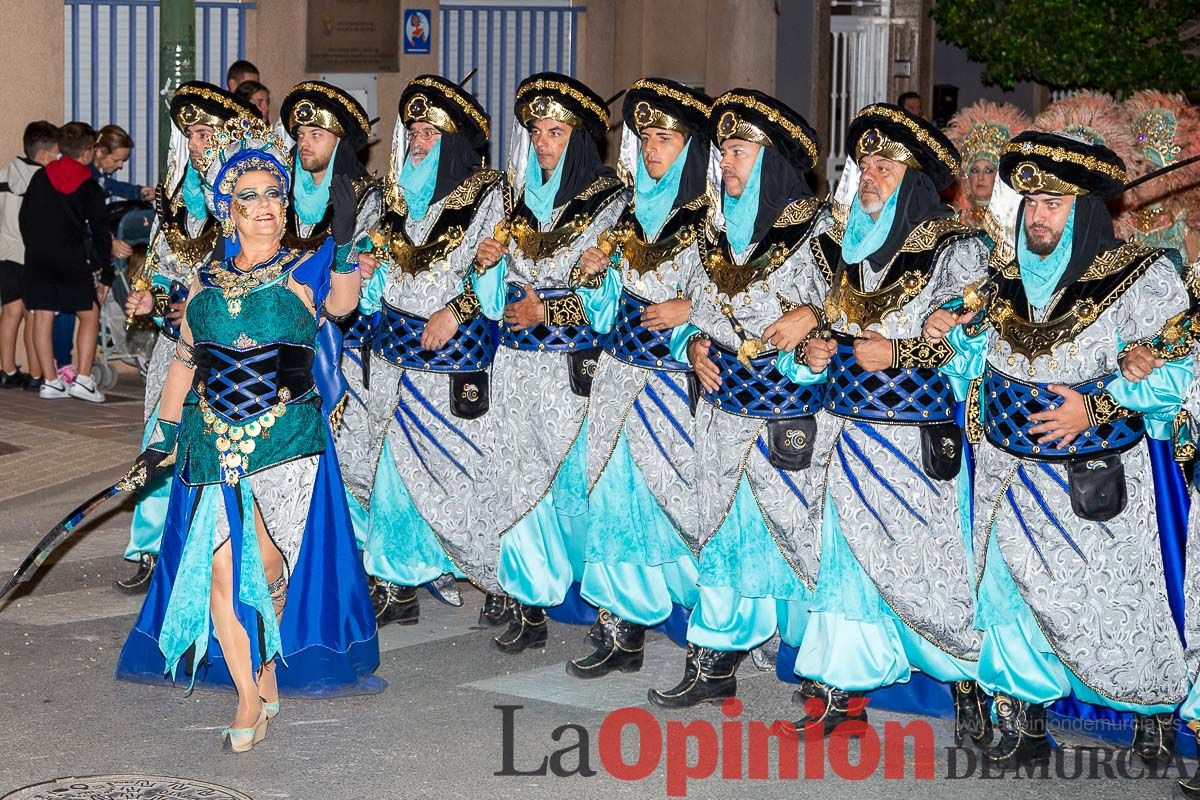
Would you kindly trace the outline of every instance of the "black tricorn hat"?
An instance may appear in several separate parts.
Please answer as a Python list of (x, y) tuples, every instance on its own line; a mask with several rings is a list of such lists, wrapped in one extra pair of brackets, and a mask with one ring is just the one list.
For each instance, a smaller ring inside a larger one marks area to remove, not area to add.
[(258, 110), (248, 101), (215, 85), (201, 81), (190, 81), (182, 84), (176, 89), (170, 101), (169, 110), (172, 121), (181, 132), (185, 132), (188, 125), (201, 124), (216, 128), (239, 116), (255, 120), (260, 118)]
[(371, 135), (371, 127), (365, 111), (359, 102), (342, 89), (320, 81), (305, 81), (294, 86), (283, 99), (280, 109), (280, 117), (288, 133), (295, 140), (299, 126), (320, 127), (347, 141), (356, 152), (365, 147)]
[(645, 78), (634, 83), (625, 94), (622, 110), (622, 115), (626, 125), (639, 134), (644, 127), (657, 127), (677, 131), (686, 135), (704, 134), (713, 102), (712, 98), (702, 92), (670, 79), (658, 78)]
[(604, 99), (581, 82), (563, 74), (551, 72), (532, 74), (517, 86), (514, 113), (522, 125), (528, 126), (530, 122), (541, 119), (553, 119), (584, 130), (598, 142), (604, 140), (608, 127), (609, 115)]
[(754, 89), (737, 88), (721, 95), (714, 101), (709, 119), (709, 134), (718, 146), (728, 138), (737, 138), (776, 147), (780, 154), (802, 175), (815, 167), (819, 153), (819, 146), (816, 132), (801, 115), (777, 99)]
[(1000, 178), (1020, 194), (1093, 195), (1105, 201), (1123, 193), (1126, 174), (1125, 164), (1113, 151), (1104, 146), (1087, 142), (1069, 134), (1026, 131), (1015, 137), (1003, 148), (999, 164)]
[(486, 156), (490, 134), (490, 117), (475, 97), (454, 83), (437, 75), (427, 74), (419, 76), (409, 83), (400, 97), (399, 108), (402, 124), (408, 126), (415, 122), (425, 122), (432, 125), (444, 134), (458, 134), (464, 136), (476, 152)]
[(957, 149), (945, 134), (927, 121), (895, 105), (876, 103), (862, 108), (851, 122), (847, 132), (847, 148), (856, 160), (868, 155), (877, 155), (897, 161), (922, 171), (929, 177), (939, 191), (946, 189), (954, 182), (960, 170), (961, 157)]

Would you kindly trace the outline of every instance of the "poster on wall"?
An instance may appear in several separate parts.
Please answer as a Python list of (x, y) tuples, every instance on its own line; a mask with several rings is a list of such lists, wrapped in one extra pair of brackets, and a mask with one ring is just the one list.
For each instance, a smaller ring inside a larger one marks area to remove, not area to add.
[(314, 73), (366, 73), (399, 71), (400, 3), (395, 0), (307, 0), (306, 71)]
[(431, 53), (432, 16), (428, 9), (406, 9), (404, 13), (404, 54), (409, 55), (427, 55)]

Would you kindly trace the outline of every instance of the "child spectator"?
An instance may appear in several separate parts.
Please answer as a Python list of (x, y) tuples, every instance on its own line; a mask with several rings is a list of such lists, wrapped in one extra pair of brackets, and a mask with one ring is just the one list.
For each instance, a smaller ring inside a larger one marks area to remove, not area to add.
[[(84, 122), (70, 122), (60, 129), (59, 145), (63, 157), (36, 173), (31, 180), (19, 214), (19, 224), (25, 248), (25, 303), (34, 314), (34, 347), (44, 379), (38, 396), (49, 399), (72, 397), (92, 402), (103, 402), (104, 398), (91, 376), (99, 329), (99, 304), (113, 283), (112, 236), (106, 223), (105, 192), (92, 176), (90, 166), (96, 154), (96, 132)], [(53, 352), (51, 331), (55, 312), (76, 314), (78, 325), (75, 351), (77, 376), (69, 389), (57, 373)], [(93, 275), (100, 272), (99, 288)]]
[[(25, 255), (18, 219), (22, 200), (31, 179), (36, 172), (59, 157), (59, 128), (45, 120), (27, 124), (23, 136), (24, 156), (19, 157), (0, 172), (0, 388), (23, 388), (36, 391), (42, 384), (41, 372), (33, 346), (33, 329), (31, 316), (27, 313), (24, 301), (24, 267)], [(29, 363), (29, 373), (21, 372), (16, 363), (16, 346), (21, 323), (25, 320), (24, 339), (26, 357)]]

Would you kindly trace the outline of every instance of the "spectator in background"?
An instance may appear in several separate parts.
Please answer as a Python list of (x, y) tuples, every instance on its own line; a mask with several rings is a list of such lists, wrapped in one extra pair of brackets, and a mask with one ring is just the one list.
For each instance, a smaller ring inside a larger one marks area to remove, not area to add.
[(239, 97), (252, 104), (257, 109), (262, 120), (269, 126), (271, 122), (270, 115), (270, 89), (256, 80), (247, 80), (238, 85), (234, 93)]
[[(45, 120), (28, 123), (23, 134), (24, 156), (19, 157), (0, 172), (0, 388), (40, 389), (42, 383), (41, 370), (34, 351), (32, 319), (24, 303), (24, 269), (25, 253), (18, 220), (22, 199), (32, 178), (36, 172), (59, 157), (59, 128)], [(30, 373), (21, 372), (16, 363), (16, 344), (22, 320), (26, 322), (24, 330), (24, 342)]]
[(227, 71), (227, 89), (232, 93), (236, 93), (238, 86), (247, 81), (260, 81), (260, 76), (258, 68), (250, 62), (245, 60), (237, 60), (231, 64)]
[[(103, 402), (104, 398), (91, 376), (99, 329), (99, 305), (113, 282), (112, 239), (106, 220), (105, 195), (90, 168), (96, 153), (96, 132), (84, 122), (70, 122), (60, 129), (59, 146), (63, 157), (35, 173), (29, 184), (18, 217), (25, 253), (25, 303), (34, 315), (34, 347), (44, 379), (38, 396), (49, 399), (72, 397), (92, 402)], [(69, 388), (57, 374), (52, 346), (52, 326), (55, 313), (74, 313), (79, 321), (75, 348), (77, 377)], [(98, 287), (94, 273), (100, 272)]]
[(914, 115), (926, 119), (921, 96), (916, 92), (909, 91), (901, 94), (898, 99), (897, 104), (903, 109)]
[(154, 196), (154, 188), (150, 186), (142, 186), (117, 180), (112, 176), (125, 166), (134, 145), (132, 138), (121, 126), (110, 124), (100, 129), (97, 136), (94, 161), (91, 166), (93, 176), (102, 187), (106, 195), (125, 200), (152, 201)]

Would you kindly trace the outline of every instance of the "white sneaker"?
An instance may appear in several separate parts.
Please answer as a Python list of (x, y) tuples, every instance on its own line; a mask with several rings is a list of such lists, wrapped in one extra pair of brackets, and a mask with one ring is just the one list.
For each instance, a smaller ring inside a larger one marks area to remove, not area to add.
[(64, 399), (69, 397), (67, 388), (60, 377), (53, 382), (45, 382), (39, 389), (39, 397), (43, 399)]
[(105, 401), (105, 396), (96, 386), (94, 380), (91, 376), (86, 376), (78, 375), (67, 390), (69, 396), (92, 403), (101, 403)]

